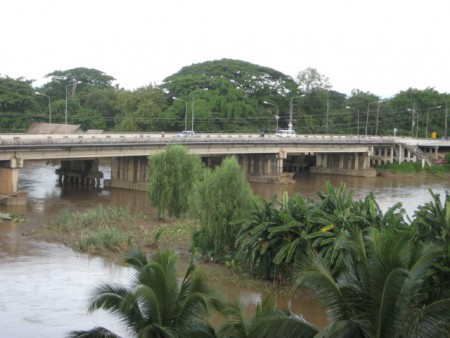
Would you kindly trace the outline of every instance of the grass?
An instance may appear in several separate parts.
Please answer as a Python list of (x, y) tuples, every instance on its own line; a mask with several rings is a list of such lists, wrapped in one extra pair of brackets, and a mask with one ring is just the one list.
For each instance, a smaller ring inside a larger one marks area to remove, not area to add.
[(378, 166), (377, 170), (384, 172), (411, 174), (420, 173), (433, 174), (431, 175), (442, 173), (450, 173), (450, 165), (446, 164), (440, 165), (425, 166), (423, 169), (421, 163), (409, 162), (405, 162), (401, 164), (396, 163), (392, 163)]
[(126, 252), (132, 247), (143, 249), (154, 249), (168, 247), (177, 247), (181, 253), (188, 255), (191, 241), (191, 233), (194, 225), (191, 221), (179, 222), (159, 222), (139, 213), (130, 212), (128, 208), (101, 205), (82, 212), (72, 212), (68, 210), (62, 210), (55, 219), (32, 232), (33, 237), (46, 241), (63, 243), (76, 250), (85, 253), (94, 254), (102, 256), (111, 257), (115, 260), (121, 259)]

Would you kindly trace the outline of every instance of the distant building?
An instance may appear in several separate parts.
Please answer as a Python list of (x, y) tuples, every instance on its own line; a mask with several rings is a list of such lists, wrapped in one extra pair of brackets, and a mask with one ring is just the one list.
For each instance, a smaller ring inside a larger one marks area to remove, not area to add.
[(26, 132), (26, 134), (80, 134), (84, 133), (80, 125), (63, 124), (37, 123), (32, 123)]

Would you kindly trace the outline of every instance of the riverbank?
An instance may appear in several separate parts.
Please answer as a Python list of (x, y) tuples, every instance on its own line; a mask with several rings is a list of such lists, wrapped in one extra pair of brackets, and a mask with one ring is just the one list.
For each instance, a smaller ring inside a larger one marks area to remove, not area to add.
[(255, 279), (232, 262), (226, 266), (210, 261), (203, 261), (200, 256), (191, 254), (191, 235), (196, 226), (191, 220), (169, 220), (161, 221), (146, 215), (132, 212), (125, 208), (107, 207), (100, 206), (81, 212), (70, 213), (63, 211), (52, 221), (29, 230), (25, 234), (36, 240), (55, 243), (63, 244), (79, 252), (101, 257), (117, 264), (124, 264), (123, 257), (130, 247), (137, 247), (150, 255), (159, 249), (170, 248), (177, 250), (179, 254), (179, 267), (181, 272), (185, 271), (191, 259), (195, 259), (197, 269), (202, 270), (211, 284), (234, 285), (260, 293), (274, 293), (286, 296), (290, 291), (288, 286), (280, 286), (267, 281)]

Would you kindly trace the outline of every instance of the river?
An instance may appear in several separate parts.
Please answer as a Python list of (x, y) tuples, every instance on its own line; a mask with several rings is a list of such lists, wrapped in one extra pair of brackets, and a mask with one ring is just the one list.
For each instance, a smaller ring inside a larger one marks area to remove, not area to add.
[[(24, 223), (0, 222), (0, 313), (0, 337), (62, 337), (70, 330), (90, 329), (96, 326), (104, 326), (127, 338), (126, 333), (113, 317), (101, 311), (88, 315), (86, 311), (87, 300), (91, 290), (101, 282), (114, 282), (126, 284), (130, 275), (130, 269), (101, 259), (77, 253), (65, 246), (34, 241), (25, 235), (29, 230), (55, 216), (60, 210), (65, 209), (81, 211), (99, 204), (108, 205), (125, 206), (145, 212), (151, 212), (145, 193), (118, 189), (106, 190), (101, 187), (58, 186), (53, 167), (40, 162), (28, 162), (20, 172), (19, 184), (21, 189), (28, 191), (28, 205), (12, 207), (0, 205), (0, 212), (8, 212), (22, 215), (30, 220)], [(381, 207), (384, 211), (397, 202), (402, 202), (407, 214), (411, 217), (418, 206), (431, 200), (428, 188), (443, 196), (446, 190), (450, 191), (450, 181), (426, 178), (397, 178), (387, 177), (363, 178), (304, 174), (299, 176), (293, 184), (270, 184), (252, 183), (253, 191), (266, 199), (275, 193), (279, 196), (286, 190), (291, 195), (299, 192), (307, 196), (314, 196), (317, 191), (324, 190), (326, 181), (330, 180), (336, 188), (344, 181), (348, 188), (354, 192), (355, 198), (362, 198), (372, 191)], [(290, 306), (293, 311), (304, 316), (308, 320), (320, 327), (324, 326), (326, 322), (322, 310), (313, 300), (306, 296), (301, 299), (278, 298), (278, 304), (281, 308)], [(220, 286), (225, 294), (239, 298), (250, 307), (261, 300), (261, 295), (253, 291), (233, 286)], [(107, 166), (102, 166), (106, 178), (110, 177), (110, 172)]]

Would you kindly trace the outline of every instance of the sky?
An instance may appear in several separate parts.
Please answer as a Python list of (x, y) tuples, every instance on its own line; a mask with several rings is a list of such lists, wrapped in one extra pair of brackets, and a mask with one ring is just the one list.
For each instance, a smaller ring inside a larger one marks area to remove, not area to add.
[(2, 0), (0, 4), (0, 76), (37, 80), (34, 86), (40, 86), (48, 80), (45, 76), (56, 70), (62, 71), (80, 67), (93, 68), (113, 77), (121, 88), (132, 90), (151, 84), (161, 84), (165, 78), (177, 72), (183, 67), (202, 62), (226, 58), (244, 61), (274, 69), (295, 78), (300, 71), (312, 66), (328, 78), (334, 90), (349, 95), (356, 89), (386, 98), (410, 87), (420, 89), (431, 87), (442, 93), (450, 93), (450, 1), (444, 0), (189, 0)]

